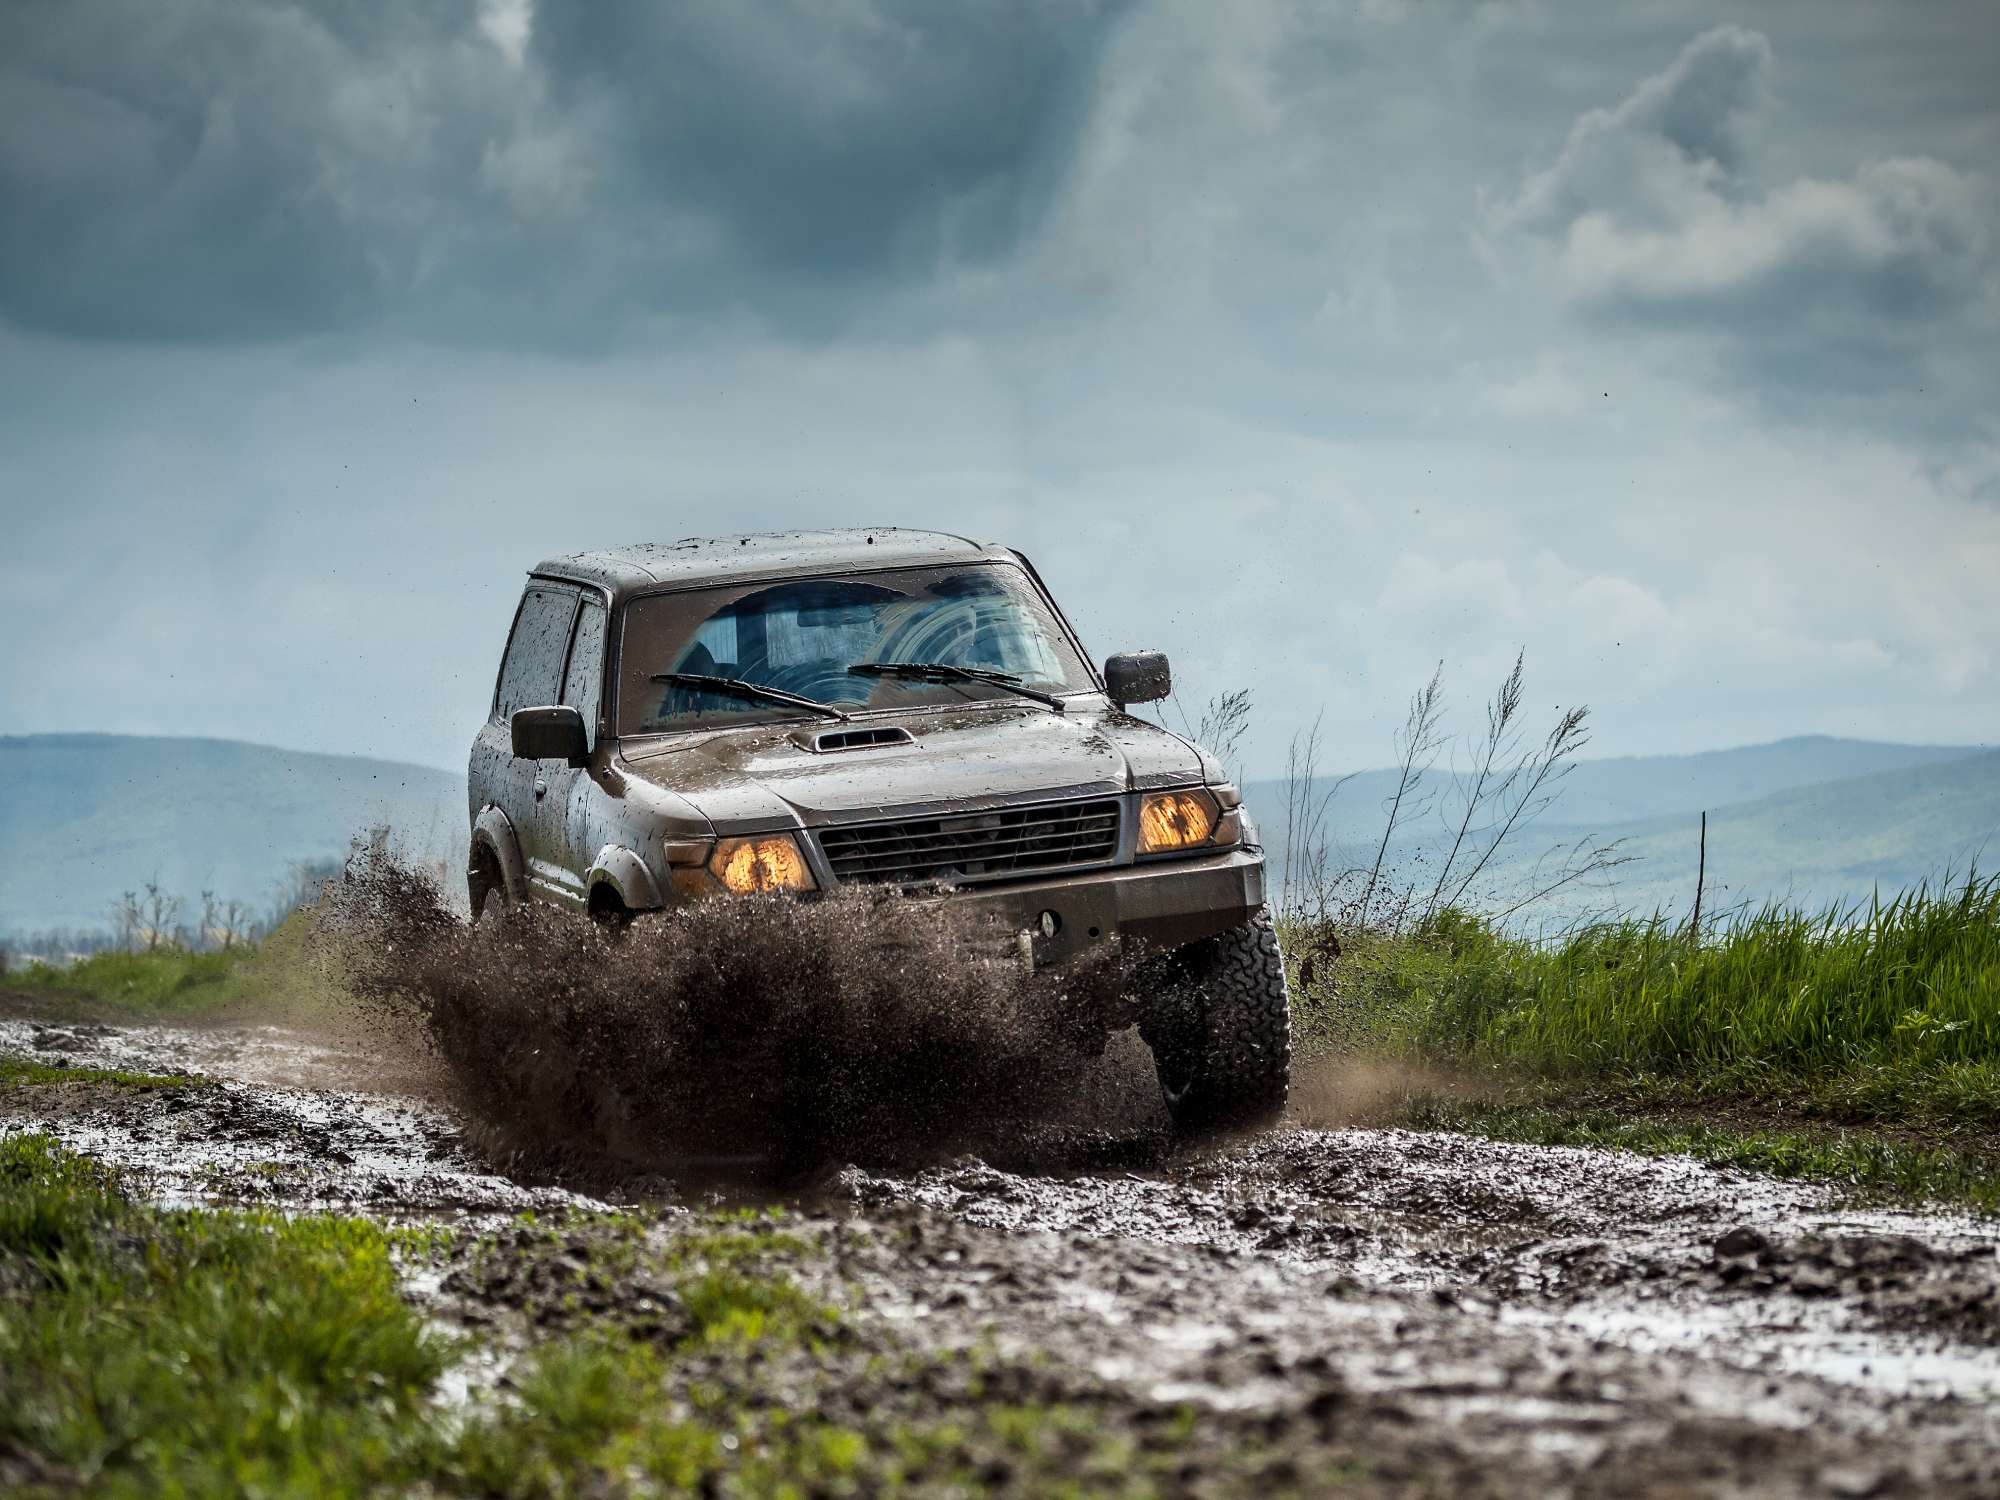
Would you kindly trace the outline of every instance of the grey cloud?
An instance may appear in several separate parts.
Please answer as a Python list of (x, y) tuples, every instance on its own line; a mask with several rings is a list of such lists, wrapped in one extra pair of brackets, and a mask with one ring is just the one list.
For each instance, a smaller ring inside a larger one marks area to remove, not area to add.
[(459, 233), (438, 212), (475, 174), (485, 143), (504, 131), (513, 109), (503, 77), (463, 40), (475, 23), (469, 2), (348, 7), (240, 6), (221, 0), (111, 0), (86, 6), (34, 0), (7, 8), (0, 82), (0, 193), (9, 205), (0, 229), (0, 308), (22, 325), (109, 338), (259, 337), (365, 322), (417, 281), (425, 265)]
[(782, 318), (808, 305), (824, 283), (871, 271), (915, 272), (1002, 249), (1036, 214), (1048, 144), (1111, 11), (1094, 0), (942, 8), (906, 0), (752, 7), (721, 2), (666, 6), (541, 0), (525, 54), (497, 41), (473, 0), (345, 5), (313, 0), (247, 7), (220, 0), (22, 0), (0, 19), (0, 314), (25, 328), (114, 339), (263, 340), (385, 323), (420, 333), (527, 343), (604, 331), (647, 311), (689, 312), (750, 304)]
[(1696, 201), (1683, 220), (1659, 231), (1634, 231), (1608, 216), (1584, 216), (1571, 225), (1564, 256), (1565, 272), (1582, 295), (1610, 306), (1708, 318), (1792, 319), (1822, 313), (1869, 316), (1900, 324), (1943, 317), (1979, 299), (1995, 270), (1992, 189), (1982, 179), (1928, 158), (1868, 162), (1843, 181), (1799, 180), (1739, 207)]
[[(1766, 182), (1758, 173), (1752, 138), (1769, 123), (1770, 46), (1760, 34), (1726, 25), (1698, 36), (1666, 71), (1643, 81), (1621, 105), (1581, 116), (1557, 159), (1491, 215), (1499, 241), (1537, 249), (1563, 292), (1592, 317), (1704, 334), (1731, 368), (1780, 406), (1807, 392), (1900, 399), (1924, 385), (1927, 371), (1964, 340), (1982, 338), (2000, 312), (2000, 237), (1992, 182), (1929, 156), (1863, 161), (1845, 175)], [(1896, 422), (1932, 422), (1939, 414), (1896, 405)]]
[(933, 0), (786, 0), (759, 6), (714, 0), (664, 7), (646, 0), (547, 6), (538, 18), (532, 46), (560, 100), (603, 104), (634, 178), (652, 197), (709, 214), (749, 256), (793, 268), (852, 270), (938, 255), (975, 258), (1007, 245), (1031, 221), (1043, 193), (1051, 132), (1071, 116), (1112, 7), (1098, 0), (984, 0), (942, 7)]
[(1665, 72), (1645, 80), (1617, 108), (1590, 110), (1576, 121), (1559, 157), (1550, 167), (1530, 177), (1517, 197), (1500, 211), (1502, 227), (1556, 233), (1586, 214), (1613, 213), (1628, 222), (1672, 222), (1690, 192), (1731, 188), (1747, 157), (1749, 124), (1766, 99), (1773, 51), (1763, 34), (1723, 25), (1696, 37)]

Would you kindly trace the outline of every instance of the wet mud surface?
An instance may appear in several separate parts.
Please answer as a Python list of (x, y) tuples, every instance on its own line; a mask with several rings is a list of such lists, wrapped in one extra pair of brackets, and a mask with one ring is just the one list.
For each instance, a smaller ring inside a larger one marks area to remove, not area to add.
[[(480, 1151), (451, 1112), (426, 1096), (423, 1074), (356, 1042), (261, 1028), (99, 1027), (2, 1020), (0, 1050), (73, 1065), (201, 1074), (203, 1086), (139, 1090), (75, 1083), (0, 1093), (0, 1129), (40, 1128), (134, 1173), (162, 1200), (330, 1209), (497, 1225), (526, 1210), (638, 1205), (655, 1236), (717, 1199), (772, 1201), (808, 1248), (787, 1268), (873, 1338), (952, 1356), (890, 1381), (857, 1353), (854, 1380), (815, 1399), (948, 1407), (962, 1351), (995, 1350), (1030, 1394), (1078, 1403), (1146, 1446), (1181, 1402), (1202, 1413), (1187, 1444), (1189, 1492), (1238, 1493), (1252, 1483), (1241, 1456), (1258, 1453), (1257, 1484), (1341, 1473), (1357, 1494), (2000, 1494), (2000, 1266), (1994, 1225), (1952, 1215), (1845, 1207), (1834, 1191), (1719, 1171), (1690, 1162), (1386, 1130), (1289, 1129), (1198, 1151), (1175, 1151), (1136, 1095), (1086, 1129), (1018, 1124), (976, 1155), (929, 1163), (836, 1160), (778, 1187), (704, 1166), (550, 1180)], [(632, 1322), (673, 1317), (669, 1300), (640, 1273), (594, 1274), (582, 1243), (553, 1258), (453, 1270), (414, 1287), (446, 1316), (474, 1324), (586, 1314)]]

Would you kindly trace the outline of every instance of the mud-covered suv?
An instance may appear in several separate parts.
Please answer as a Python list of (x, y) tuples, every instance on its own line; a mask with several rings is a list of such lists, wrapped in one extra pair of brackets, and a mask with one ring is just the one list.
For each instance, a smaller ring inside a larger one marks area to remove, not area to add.
[(481, 921), (518, 902), (547, 901), (609, 919), (695, 900), (766, 890), (815, 892), (858, 883), (937, 892), (1002, 920), (1029, 964), (1061, 963), (1093, 945), (1134, 938), (1167, 955), (1175, 1001), (1138, 1016), (1172, 1114), (1185, 1129), (1258, 1123), (1279, 1113), (1286, 1097), (1291, 1036), (1282, 955), (1264, 903), (1264, 864), (1255, 829), (1216, 760), (1196, 745), (1125, 710), (1169, 693), (1169, 663), (1156, 652), (1111, 656), (1099, 674), (1025, 555), (943, 534), (889, 528), (700, 539), (551, 558), (531, 571), (500, 667), (490, 716), (471, 749), (469, 897)]

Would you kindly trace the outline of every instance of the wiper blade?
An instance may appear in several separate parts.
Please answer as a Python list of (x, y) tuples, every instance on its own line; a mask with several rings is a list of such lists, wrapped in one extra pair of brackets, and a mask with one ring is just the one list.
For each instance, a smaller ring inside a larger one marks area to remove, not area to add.
[(901, 680), (940, 682), (971, 681), (987, 683), (1025, 698), (1045, 704), (1059, 714), (1066, 710), (1061, 698), (1024, 685), (1017, 676), (989, 669), (970, 668), (948, 663), (877, 662), (852, 665), (847, 669), (850, 675), (889, 677)]
[(799, 708), (842, 722), (850, 721), (849, 715), (829, 705), (816, 700), (734, 678), (683, 672), (652, 673), (649, 680), (749, 700), (760, 700)]

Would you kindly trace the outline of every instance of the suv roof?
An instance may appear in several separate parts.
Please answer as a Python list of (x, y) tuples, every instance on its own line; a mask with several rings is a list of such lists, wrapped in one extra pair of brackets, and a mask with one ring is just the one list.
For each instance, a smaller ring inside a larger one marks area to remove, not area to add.
[(598, 585), (616, 596), (653, 588), (750, 577), (779, 577), (864, 566), (871, 568), (961, 560), (1013, 560), (1011, 550), (947, 533), (893, 527), (787, 531), (712, 538), (688, 538), (672, 543), (641, 543), (546, 559), (531, 573)]

